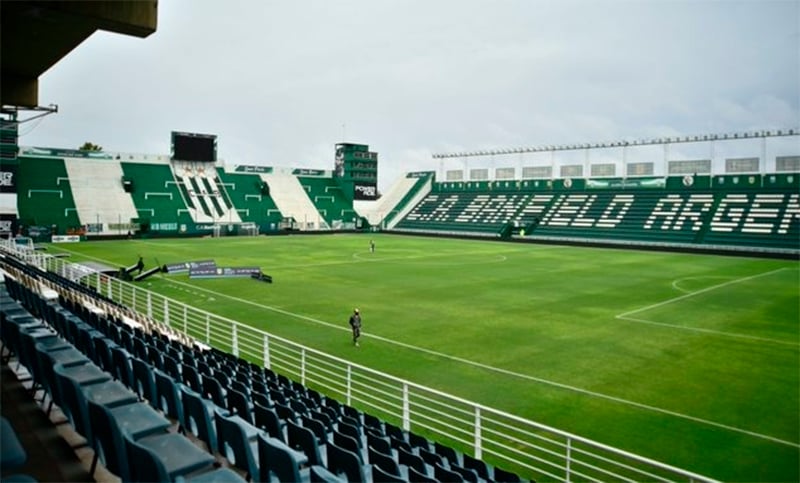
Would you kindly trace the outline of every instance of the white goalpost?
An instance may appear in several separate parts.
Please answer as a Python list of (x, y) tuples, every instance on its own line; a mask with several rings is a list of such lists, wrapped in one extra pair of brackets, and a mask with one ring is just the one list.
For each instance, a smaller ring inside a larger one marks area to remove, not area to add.
[(254, 222), (246, 222), (239, 225), (238, 230), (238, 236), (257, 236), (259, 233), (258, 225)]

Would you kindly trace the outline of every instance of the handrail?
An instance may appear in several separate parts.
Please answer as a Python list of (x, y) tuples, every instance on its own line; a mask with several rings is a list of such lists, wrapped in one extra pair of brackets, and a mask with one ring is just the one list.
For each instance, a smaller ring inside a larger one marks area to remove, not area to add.
[(610, 479), (624, 481), (669, 481), (712, 482), (710, 478), (625, 451), (573, 434), (360, 365), (222, 316), (205, 311), (126, 282), (86, 269), (74, 270), (72, 262), (18, 246), (11, 241), (1, 241), (0, 249), (42, 269), (67, 277), (83, 273), (82, 281), (113, 301), (122, 304), (202, 343), (258, 363), (308, 386), (323, 389), (323, 393), (377, 415), (388, 421), (399, 421), (404, 430), (434, 434), (434, 439), (463, 449), (475, 457), (535, 479), (603, 481)]

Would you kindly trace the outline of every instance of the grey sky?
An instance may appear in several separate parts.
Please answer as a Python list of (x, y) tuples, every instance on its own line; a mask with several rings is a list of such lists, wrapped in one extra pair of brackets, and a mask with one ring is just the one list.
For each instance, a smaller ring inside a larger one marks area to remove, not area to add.
[(332, 169), (334, 144), (343, 140), (365, 143), (379, 153), (380, 187), (383, 191), (404, 171), (438, 168), (431, 153), (489, 148), (600, 141), (800, 126), (800, 1), (703, 1), (353, 0), (276, 1), (161, 0), (157, 33), (144, 40), (99, 31), (40, 78), (40, 104), (58, 103), (60, 113), (22, 127), (20, 145), (76, 147), (89, 140), (111, 151), (168, 153), (171, 130), (218, 134), (219, 157), (228, 163)]

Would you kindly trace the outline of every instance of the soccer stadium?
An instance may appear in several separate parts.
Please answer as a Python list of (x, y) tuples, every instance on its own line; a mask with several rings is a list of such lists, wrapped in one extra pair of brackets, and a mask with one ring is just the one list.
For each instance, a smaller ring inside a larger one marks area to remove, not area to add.
[[(232, 164), (218, 155), (224, 141), (212, 133), (166, 131), (170, 152), (137, 153), (20, 143), (25, 111), (46, 115), (55, 109), (37, 107), (36, 88), (19, 81), (22, 67), (6, 57), (6, 18), (34, 29), (41, 12), (23, 3), (4, 7), (0, 245), (3, 418), (0, 475), (3, 481), (499, 481), (799, 481), (800, 465), (800, 131), (798, 127), (612, 140), (430, 153), (430, 169), (407, 171), (379, 193), (380, 146), (341, 141), (331, 146), (328, 162), (315, 166)], [(49, 11), (104, 30), (144, 37), (155, 31), (154, 2), (123, 2), (130, 8), (118, 10), (78, 3)], [(33, 53), (47, 66), (59, 60), (44, 49)], [(358, 334), (349, 322), (356, 311), (364, 322)], [(12, 69), (19, 84), (5, 82)]]

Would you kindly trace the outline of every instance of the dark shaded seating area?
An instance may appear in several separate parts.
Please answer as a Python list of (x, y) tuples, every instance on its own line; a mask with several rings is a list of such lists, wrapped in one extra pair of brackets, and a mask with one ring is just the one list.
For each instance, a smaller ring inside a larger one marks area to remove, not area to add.
[[(172, 334), (147, 329), (112, 318), (68, 295), (77, 283), (47, 298), (27, 285), (43, 274), (7, 257), (1, 262), (7, 277), (0, 289), (2, 324), (3, 363), (30, 377), (28, 393), (46, 415), (56, 405), (93, 455), (88, 477), (93, 478), (99, 465), (124, 481), (399, 481), (521, 481), (518, 476), (352, 408), (274, 372), (214, 348), (191, 346)], [(84, 297), (94, 296), (85, 286), (79, 292)], [(50, 273), (47, 280), (57, 282)]]

